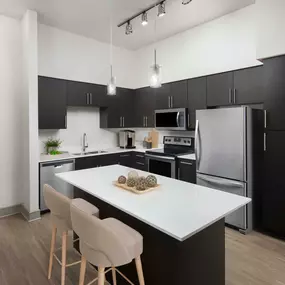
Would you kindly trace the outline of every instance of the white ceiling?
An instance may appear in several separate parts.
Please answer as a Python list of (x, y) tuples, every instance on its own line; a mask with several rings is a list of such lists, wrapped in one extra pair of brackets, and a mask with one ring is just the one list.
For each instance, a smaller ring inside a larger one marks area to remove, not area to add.
[(214, 19), (254, 3), (256, 0), (193, 0), (189, 5), (181, 5), (182, 0), (168, 0), (166, 3), (166, 15), (160, 19), (156, 17), (157, 12), (156, 8), (149, 13), (149, 25), (142, 27), (139, 18), (133, 21), (134, 34), (126, 37), (124, 27), (118, 29), (116, 25), (157, 2), (157, 0), (0, 0), (0, 14), (20, 18), (28, 8), (39, 12), (39, 22), (45, 24), (52, 26), (68, 31), (96, 39), (103, 42), (109, 42), (110, 33), (109, 30), (111, 10), (113, 14), (114, 38), (114, 44), (125, 48), (134, 50), (154, 42), (154, 19), (157, 18), (157, 40), (163, 39), (198, 25)]

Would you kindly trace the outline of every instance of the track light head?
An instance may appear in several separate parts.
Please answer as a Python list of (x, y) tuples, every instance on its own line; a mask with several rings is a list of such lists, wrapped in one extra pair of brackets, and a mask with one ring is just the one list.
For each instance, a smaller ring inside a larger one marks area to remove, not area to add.
[(148, 24), (147, 12), (144, 12), (142, 15), (142, 25), (145, 26)]
[(133, 30), (132, 25), (130, 21), (128, 21), (126, 25), (126, 29), (125, 34), (128, 35), (132, 34), (133, 32)]
[(183, 0), (182, 3), (184, 5), (186, 5), (190, 3), (191, 2), (193, 1), (191, 0)]
[(163, 2), (159, 4), (158, 7), (158, 17), (162, 17), (166, 14), (165, 9), (165, 2)]

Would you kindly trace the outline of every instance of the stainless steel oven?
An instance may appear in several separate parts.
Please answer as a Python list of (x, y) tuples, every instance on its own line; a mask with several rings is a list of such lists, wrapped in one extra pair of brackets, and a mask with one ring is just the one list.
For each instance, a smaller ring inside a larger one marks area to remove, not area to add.
[(187, 109), (185, 108), (181, 108), (177, 109), (173, 109), (157, 110), (155, 112), (155, 127), (156, 129), (167, 130), (187, 130)]
[(145, 155), (147, 167), (148, 172), (172, 178), (176, 179), (176, 161), (175, 157), (167, 156), (160, 156), (148, 154)]

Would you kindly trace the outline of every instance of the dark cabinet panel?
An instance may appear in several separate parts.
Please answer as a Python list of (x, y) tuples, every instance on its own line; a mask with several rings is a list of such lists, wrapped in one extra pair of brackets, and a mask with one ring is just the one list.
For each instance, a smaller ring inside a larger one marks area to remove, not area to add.
[(66, 97), (66, 81), (58, 79), (43, 77), (39, 77), (38, 82), (38, 111), (39, 129), (65, 129), (66, 127), (67, 98)]
[(128, 153), (123, 153), (119, 154), (119, 164), (123, 166), (130, 167), (132, 167), (132, 152), (126, 152)]
[(107, 107), (109, 106), (110, 98), (112, 96), (108, 96), (107, 93), (107, 87), (103, 85), (93, 84), (92, 85), (92, 89), (90, 95), (90, 105), (96, 107)]
[(171, 97), (170, 99), (171, 93), (171, 84), (169, 83), (165, 83), (167, 84), (164, 84), (159, 88), (156, 89), (156, 96), (155, 109), (166, 109), (171, 108)]
[(132, 155), (132, 167), (139, 170), (146, 171), (147, 171), (147, 168), (145, 158), (145, 154), (140, 152), (133, 152)]
[(188, 105), (187, 103), (188, 109), (188, 128), (191, 129), (195, 129), (196, 121), (196, 110), (205, 109), (207, 108), (207, 81), (206, 77), (200, 77), (202, 78), (197, 78), (191, 79), (187, 81), (188, 88)]
[(122, 88), (118, 88), (118, 92), (120, 103), (119, 101), (120, 114), (122, 118), (122, 127), (125, 128), (129, 128), (134, 126), (134, 99), (135, 91), (131, 89)]
[(134, 127), (153, 127), (154, 125), (154, 119), (155, 97), (155, 89), (148, 87), (144, 87), (146, 88), (141, 88), (136, 90), (134, 100), (134, 117), (135, 123)]
[(183, 181), (191, 183), (196, 184), (196, 161), (194, 160), (188, 160), (180, 159), (178, 162), (178, 179)]
[(235, 104), (245, 104), (264, 103), (264, 78), (263, 74), (264, 70), (263, 66), (259, 66), (257, 67), (240, 70), (234, 72), (234, 80), (233, 103)]
[(99, 167), (101, 162), (101, 156), (93, 156), (91, 157), (77, 158), (75, 161), (75, 170), (79, 170), (92, 168)]
[(263, 229), (272, 233), (280, 237), (285, 238), (285, 225), (284, 221), (285, 213), (285, 182), (284, 178), (285, 160), (285, 131), (271, 132), (273, 131), (267, 133), (267, 148), (265, 154), (265, 173), (264, 171), (265, 180), (263, 193), (262, 214), (263, 225)]
[(285, 70), (285, 56), (269, 59), (264, 61), (264, 76), (265, 92), (265, 96), (264, 107), (267, 112), (267, 130), (285, 130), (285, 82), (284, 78)]
[(229, 72), (225, 73), (208, 76), (207, 79), (207, 106), (211, 107), (224, 106), (233, 104), (233, 91), (234, 85), (233, 76), (233, 72)]
[(85, 83), (81, 82), (68, 81), (67, 86), (68, 102), (68, 106), (78, 106), (76, 107), (82, 106), (86, 106), (90, 105), (91, 100), (91, 96), (89, 95), (93, 92), (92, 84)]
[(182, 80), (184, 81), (180, 81), (171, 83), (171, 88), (170, 92), (171, 100), (171, 108), (186, 108), (187, 104), (187, 80)]

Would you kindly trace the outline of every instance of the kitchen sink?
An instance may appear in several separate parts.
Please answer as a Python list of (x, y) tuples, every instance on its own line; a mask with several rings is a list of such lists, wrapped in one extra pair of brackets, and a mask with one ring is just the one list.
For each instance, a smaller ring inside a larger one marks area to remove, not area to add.
[(107, 153), (107, 151), (89, 151), (91, 152), (87, 152), (81, 153), (83, 152), (77, 153), (73, 153), (73, 155), (85, 155), (100, 154)]

